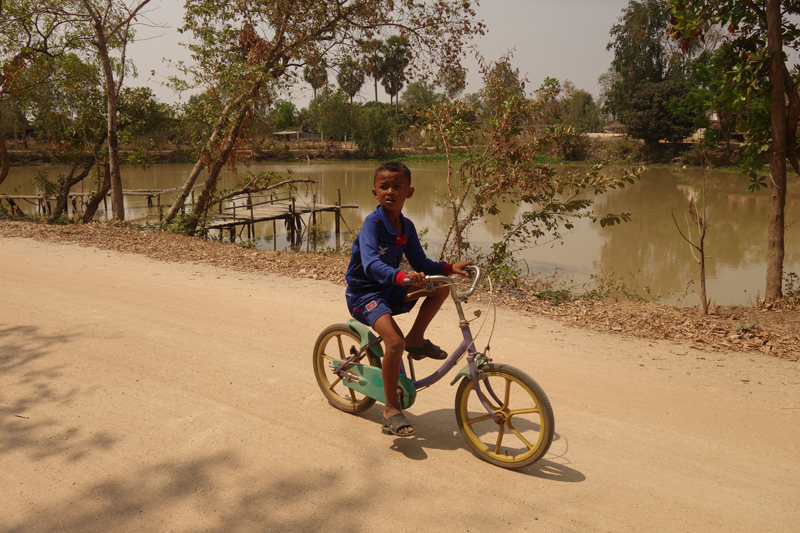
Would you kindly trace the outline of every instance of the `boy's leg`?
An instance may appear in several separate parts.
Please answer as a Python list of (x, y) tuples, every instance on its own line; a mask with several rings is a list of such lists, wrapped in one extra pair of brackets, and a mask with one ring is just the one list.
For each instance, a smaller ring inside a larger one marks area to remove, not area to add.
[(427, 328), (440, 309), (444, 302), (450, 294), (450, 287), (445, 285), (439, 287), (431, 293), (422, 293), (411, 297), (412, 300), (416, 297), (424, 297), (423, 301), (414, 323), (411, 329), (405, 337), (405, 346), (416, 347), (422, 347), (425, 343), (424, 335)]
[[(384, 345), (384, 355), (382, 369), (382, 374), (385, 398), (384, 416), (387, 419), (403, 411), (397, 397), (397, 388), (399, 377), (399, 371), (405, 347), (404, 336), (394, 320), (391, 314), (387, 313), (377, 319), (373, 325), (373, 329), (382, 337)], [(413, 428), (400, 429), (400, 433), (407, 434), (413, 433)]]

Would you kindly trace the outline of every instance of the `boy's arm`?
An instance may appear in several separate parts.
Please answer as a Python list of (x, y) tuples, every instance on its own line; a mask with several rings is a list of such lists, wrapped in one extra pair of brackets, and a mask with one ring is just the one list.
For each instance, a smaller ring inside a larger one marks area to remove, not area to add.
[[(406, 274), (396, 268), (394, 268), (381, 259), (381, 252), (379, 244), (379, 227), (380, 221), (371, 220), (367, 220), (359, 235), (360, 245), (361, 260), (366, 276), (378, 283), (385, 285), (397, 284), (402, 285)], [(388, 253), (385, 249), (383, 253)]]
[(405, 254), (411, 266), (418, 272), (423, 272), (429, 275), (449, 275), (453, 273), (452, 264), (443, 262), (436, 262), (428, 259), (420, 243), (415, 229), (413, 232), (409, 232), (408, 239), (405, 250)]

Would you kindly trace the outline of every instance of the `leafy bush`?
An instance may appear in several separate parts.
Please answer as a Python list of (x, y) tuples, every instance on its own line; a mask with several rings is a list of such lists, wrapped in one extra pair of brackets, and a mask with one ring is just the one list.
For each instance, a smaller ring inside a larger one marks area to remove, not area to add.
[(358, 112), (356, 118), (356, 126), (353, 137), (358, 146), (360, 151), (366, 154), (378, 156), (390, 151), (392, 147), (392, 123), (386, 110), (381, 106), (364, 106)]

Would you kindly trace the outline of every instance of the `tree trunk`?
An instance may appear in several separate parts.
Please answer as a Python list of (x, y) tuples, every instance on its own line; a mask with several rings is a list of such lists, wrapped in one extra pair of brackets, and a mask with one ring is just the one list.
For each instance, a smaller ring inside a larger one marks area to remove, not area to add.
[(181, 209), (192, 190), (200, 174), (206, 165), (202, 159), (199, 159), (196, 163), (186, 181), (181, 192), (175, 200), (160, 224), (159, 229), (164, 230), (164, 228), (170, 224)]
[(93, 152), (85, 163), (84, 168), (78, 176), (73, 176), (81, 162), (76, 162), (70, 172), (69, 176), (65, 178), (62, 188), (57, 197), (56, 204), (51, 216), (48, 220), (48, 223), (52, 224), (66, 211), (68, 203), (70, 189), (76, 184), (83, 180), (90, 172), (95, 163), (96, 158)]
[(771, 184), (768, 214), (768, 233), (767, 268), (765, 300), (770, 301), (782, 298), (782, 285), (784, 254), (785, 210), (787, 175), (787, 120), (786, 99), (784, 91), (781, 13), (781, 0), (766, 0), (766, 12), (769, 61), (771, 128), (770, 164)]
[(88, 223), (92, 221), (101, 201), (105, 198), (111, 188), (110, 173), (110, 165), (106, 162), (103, 174), (104, 174), (103, 182), (99, 185), (97, 190), (88, 203), (83, 218), (83, 223)]
[[(199, 159), (187, 179), (180, 194), (175, 200), (158, 228), (162, 230), (170, 224), (174, 218), (184, 205), (200, 174), (206, 166), (205, 162), (201, 159)], [(241, 105), (248, 99), (253, 97), (260, 89), (260, 84), (258, 84), (249, 91), (227, 105), (223, 110), (220, 117), (217, 122), (208, 141), (207, 145), (211, 146), (215, 145), (220, 137), (222, 137), (227, 121), (228, 114)]]
[(102, 65), (106, 84), (107, 108), (107, 120), (109, 155), (110, 174), (112, 197), (112, 218), (122, 221), (125, 219), (124, 204), (122, 189), (119, 147), (117, 131), (118, 94), (110, 59), (107, 44), (104, 38), (102, 27), (98, 21), (96, 29), (99, 43), (98, 50)]
[[(209, 208), (212, 201), (220, 171), (227, 162), (230, 154), (235, 146), (240, 133), (241, 127), (249, 111), (249, 104), (243, 103), (233, 123), (229, 129), (222, 148), (210, 170), (203, 189), (199, 196), (187, 225), (187, 231), (190, 235), (195, 233), (201, 216), (205, 215)], [(256, 91), (260, 88), (260, 84), (253, 89)]]
[[(0, 131), (0, 186), (8, 175), (10, 171), (10, 163), (9, 154), (8, 154), (5, 140)], [(1, 111), (0, 113), (0, 119), (2, 116)]]
[(91, 152), (88, 159), (84, 160), (84, 168), (78, 176), (74, 175), (81, 161), (76, 162), (73, 166), (68, 177), (65, 178), (62, 188), (57, 197), (55, 209), (47, 222), (51, 224), (61, 216), (67, 208), (70, 189), (88, 176), (96, 161), (96, 155), (105, 141), (106, 135), (104, 134), (100, 140), (96, 143)]

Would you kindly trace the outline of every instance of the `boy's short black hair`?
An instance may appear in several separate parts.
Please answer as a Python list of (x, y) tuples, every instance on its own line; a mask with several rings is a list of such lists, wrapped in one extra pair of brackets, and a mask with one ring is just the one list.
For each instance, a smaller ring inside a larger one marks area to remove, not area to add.
[(407, 176), (410, 185), (411, 179), (411, 173), (408, 167), (404, 164), (400, 162), (385, 162), (375, 171), (374, 180), (382, 172), (386, 171), (389, 172), (401, 172)]

